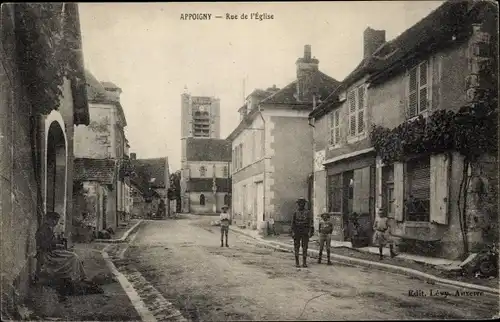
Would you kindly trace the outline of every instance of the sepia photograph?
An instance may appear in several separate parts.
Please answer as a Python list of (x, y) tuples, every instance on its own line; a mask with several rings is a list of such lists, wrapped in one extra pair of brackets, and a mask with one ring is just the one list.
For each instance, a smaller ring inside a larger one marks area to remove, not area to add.
[(0, 221), (1, 321), (363, 321), (500, 319), (499, 250), (498, 3), (492, 0), (390, 1), (359, 1), (207, 2), (14, 2), (1, 4), (0, 38)]

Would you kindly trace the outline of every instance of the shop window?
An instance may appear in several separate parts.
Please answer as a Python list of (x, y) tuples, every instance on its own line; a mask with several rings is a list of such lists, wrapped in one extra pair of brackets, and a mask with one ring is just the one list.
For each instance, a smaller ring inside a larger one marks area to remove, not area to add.
[(429, 222), (430, 218), (430, 156), (409, 161), (406, 165), (406, 171), (405, 180), (407, 185), (408, 191), (406, 195), (405, 206), (405, 217), (406, 221), (421, 222)]
[(332, 175), (328, 177), (328, 212), (341, 212), (342, 208), (342, 203), (343, 197), (342, 199), (343, 192), (342, 185), (341, 174), (335, 174), (337, 175)]

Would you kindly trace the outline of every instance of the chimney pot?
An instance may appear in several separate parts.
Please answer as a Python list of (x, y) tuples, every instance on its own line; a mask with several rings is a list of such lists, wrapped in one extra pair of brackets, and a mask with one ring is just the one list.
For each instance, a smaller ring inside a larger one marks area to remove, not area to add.
[(363, 36), (363, 58), (365, 59), (371, 57), (376, 50), (382, 45), (386, 42), (386, 30), (376, 30), (369, 27), (364, 30)]
[(130, 153), (130, 159), (132, 160), (136, 160), (136, 153)]
[(306, 60), (310, 60), (311, 58), (311, 45), (305, 45), (304, 48), (304, 59)]

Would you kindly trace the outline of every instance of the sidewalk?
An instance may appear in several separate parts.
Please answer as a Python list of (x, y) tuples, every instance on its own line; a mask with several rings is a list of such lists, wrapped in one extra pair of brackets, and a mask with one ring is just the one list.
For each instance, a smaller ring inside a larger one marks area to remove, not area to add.
[[(395, 258), (390, 258), (388, 249), (384, 249), (385, 260), (379, 260), (378, 248), (374, 247), (368, 247), (356, 249), (352, 247), (350, 242), (344, 242), (332, 241), (331, 258), (335, 261), (346, 262), (356, 265), (368, 266), (428, 280), (433, 280), (437, 282), (454, 285), (460, 287), (472, 288), (498, 294), (498, 278), (490, 279), (485, 279), (465, 277), (460, 275), (458, 269), (459, 261), (454, 261), (445, 259), (420, 256), (411, 254), (401, 253)], [(291, 237), (287, 235), (262, 237), (256, 230), (244, 229), (231, 225), (229, 229), (255, 239), (274, 248), (286, 251), (293, 251), (293, 241)], [(310, 241), (309, 248), (309, 252), (311, 257), (317, 258), (318, 254), (319, 245), (317, 236), (313, 236)]]
[(104, 290), (104, 294), (98, 294), (78, 296), (69, 296), (65, 302), (59, 302), (57, 294), (53, 289), (44, 287), (35, 290), (34, 298), (35, 302), (35, 314), (43, 320), (78, 321), (109, 321), (113, 320), (128, 321), (140, 321), (141, 319), (131, 302), (129, 298), (108, 267), (101, 253), (106, 245), (92, 243), (94, 244), (76, 244), (73, 251), (78, 254), (83, 261), (86, 272), (89, 278), (94, 278)]
[(143, 221), (142, 219), (132, 219), (126, 223), (128, 224), (117, 228), (114, 235), (112, 239), (96, 239), (92, 242), (94, 243), (120, 243), (125, 242), (129, 235), (138, 229), (138, 228)]

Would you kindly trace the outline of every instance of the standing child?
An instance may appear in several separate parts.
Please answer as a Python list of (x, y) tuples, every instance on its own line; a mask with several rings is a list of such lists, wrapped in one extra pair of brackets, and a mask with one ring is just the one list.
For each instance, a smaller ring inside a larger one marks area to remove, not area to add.
[(228, 233), (229, 229), (230, 217), (228, 213), (227, 214), (228, 206), (224, 205), (221, 209), (222, 211), (220, 215), (221, 235), (221, 247), (224, 247), (224, 235), (225, 237), (225, 246), (228, 247)]
[(387, 215), (384, 208), (379, 208), (378, 215), (380, 216), (376, 220), (374, 224), (374, 228), (375, 232), (374, 237), (374, 244), (378, 245), (379, 248), (380, 260), (383, 260), (383, 249), (388, 243), (390, 250), (390, 255), (392, 259), (394, 257), (398, 255), (394, 251), (394, 247), (390, 232), (391, 228)]
[(331, 243), (331, 238), (333, 230), (333, 225), (330, 219), (330, 214), (326, 213), (321, 214), (321, 219), (319, 223), (319, 229), (320, 237), (319, 241), (320, 245), (318, 263), (320, 264), (322, 260), (323, 249), (326, 242), (327, 261), (327, 265), (332, 265), (330, 257)]

